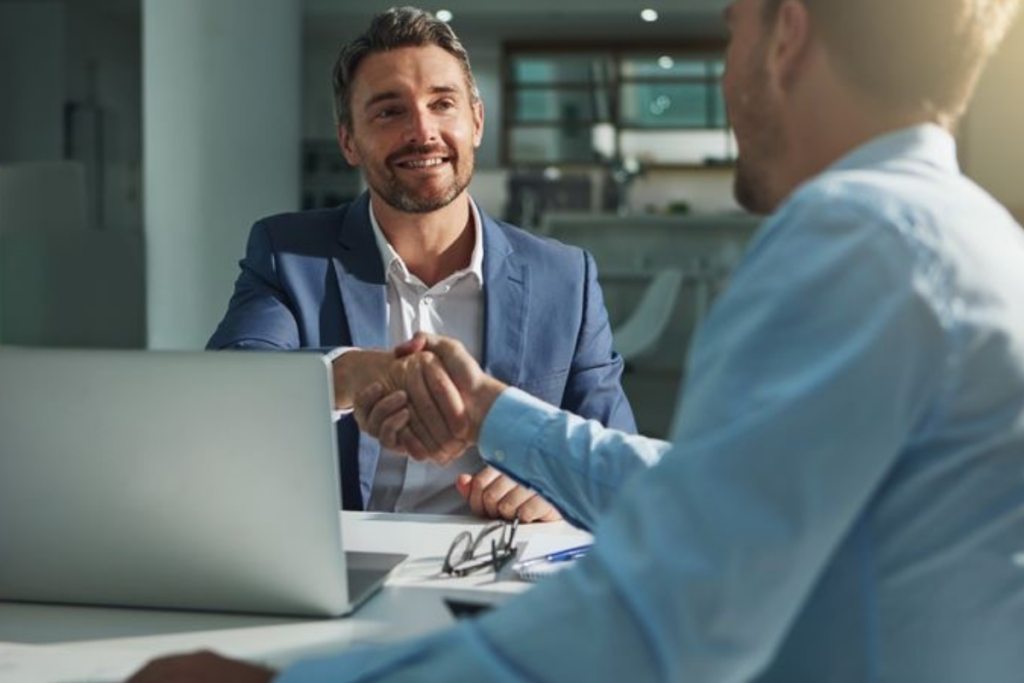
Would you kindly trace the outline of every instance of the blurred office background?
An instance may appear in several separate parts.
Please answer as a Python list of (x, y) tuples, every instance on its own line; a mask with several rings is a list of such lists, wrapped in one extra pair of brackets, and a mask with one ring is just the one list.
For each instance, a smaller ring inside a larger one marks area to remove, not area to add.
[[(338, 47), (364, 29), (373, 13), (396, 3), (366, 0), (0, 0), (0, 344), (171, 349), (201, 349), (225, 309), (250, 224), (267, 213), (338, 204), (361, 193), (362, 181), (336, 152), (329, 75)], [(724, 0), (519, 0), (508, 2), (445, 0), (423, 8), (447, 12), (469, 51), (486, 107), (486, 127), (471, 193), (486, 210), (528, 229), (591, 249), (597, 259), (617, 344), (627, 360), (626, 386), (644, 432), (663, 436), (675, 402), (687, 341), (728, 278), (759, 221), (739, 211), (730, 195), (735, 146), (718, 88), (722, 66)], [(1024, 144), (1017, 130), (1024, 119), (1024, 27), (1019, 26), (989, 70), (959, 135), (964, 169), (1021, 217), (1024, 211)]]

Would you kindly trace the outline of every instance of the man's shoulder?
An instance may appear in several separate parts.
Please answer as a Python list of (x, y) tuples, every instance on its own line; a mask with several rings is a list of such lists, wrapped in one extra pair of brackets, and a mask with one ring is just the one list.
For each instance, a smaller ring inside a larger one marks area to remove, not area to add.
[(278, 213), (261, 218), (253, 226), (251, 239), (265, 239), (270, 241), (276, 249), (299, 249), (309, 253), (324, 253), (330, 250), (339, 238), (342, 228), (345, 224), (351, 204), (344, 204), (337, 207)]
[(334, 207), (285, 212), (269, 215), (258, 220), (257, 224), (272, 230), (312, 230), (330, 228), (338, 229), (344, 221), (351, 203), (347, 203)]
[(963, 272), (973, 272), (973, 264), (998, 259), (992, 252), (1020, 252), (1024, 245), (1019, 228), (1005, 208), (969, 179), (955, 171), (895, 163), (880, 167), (829, 171), (801, 186), (769, 221), (753, 247), (762, 247), (782, 241), (787, 247), (772, 252), (791, 261), (794, 251), (837, 254), (846, 249), (898, 259), (910, 279), (916, 274), (931, 279), (941, 277), (950, 282), (963, 278)]
[(784, 208), (804, 210), (819, 210), (826, 214), (838, 212), (852, 212), (884, 222), (901, 223), (946, 222), (958, 212), (949, 210), (970, 205), (972, 211), (997, 208), (998, 204), (993, 198), (957, 170), (926, 164), (917, 159), (898, 157), (873, 166), (831, 169), (813, 178), (795, 191)]
[(513, 251), (523, 257), (529, 259), (533, 258), (542, 260), (582, 262), (584, 252), (582, 248), (564, 243), (552, 238), (535, 234), (510, 223), (486, 215), (485, 220), (489, 220), (500, 236), (506, 240)]

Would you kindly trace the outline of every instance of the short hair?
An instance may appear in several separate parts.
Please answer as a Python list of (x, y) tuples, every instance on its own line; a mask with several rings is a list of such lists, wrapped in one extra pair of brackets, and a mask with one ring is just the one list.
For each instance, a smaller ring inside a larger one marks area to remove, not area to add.
[[(836, 61), (836, 69), (854, 85), (884, 104), (921, 108), (940, 122), (955, 124), (966, 108), (985, 63), (998, 47), (1015, 17), (1020, 0), (799, 0), (808, 8), (815, 29)], [(784, 0), (765, 0), (765, 20), (773, 20)]]
[(405, 47), (437, 46), (443, 49), (459, 61), (473, 102), (480, 101), (479, 92), (472, 74), (468, 53), (450, 26), (430, 13), (414, 7), (400, 7), (389, 9), (374, 16), (369, 27), (363, 34), (341, 48), (333, 69), (334, 112), (336, 123), (351, 130), (352, 118), (351, 102), (353, 79), (360, 63), (369, 55)]

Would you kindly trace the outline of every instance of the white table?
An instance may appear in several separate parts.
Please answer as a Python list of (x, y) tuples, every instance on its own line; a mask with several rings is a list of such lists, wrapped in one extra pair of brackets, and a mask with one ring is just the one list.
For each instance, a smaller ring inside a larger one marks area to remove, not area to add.
[[(382, 590), (348, 618), (320, 620), (280, 617), (8, 603), (0, 602), (0, 680), (4, 683), (47, 683), (119, 679), (156, 655), (207, 648), (232, 656), (282, 666), (304, 657), (337, 652), (353, 646), (399, 640), (436, 631), (455, 622), (444, 603), (444, 597), (495, 603), (530, 586), (503, 574), (484, 573), (458, 579), (443, 577), (439, 569), (450, 542), (458, 532), (483, 526), (482, 520), (466, 517), (343, 512), (342, 521), (346, 550), (405, 553), (410, 556), (390, 576)], [(569, 544), (588, 541), (589, 536), (564, 523), (520, 526), (516, 541), (525, 540), (538, 533), (565, 535)]]

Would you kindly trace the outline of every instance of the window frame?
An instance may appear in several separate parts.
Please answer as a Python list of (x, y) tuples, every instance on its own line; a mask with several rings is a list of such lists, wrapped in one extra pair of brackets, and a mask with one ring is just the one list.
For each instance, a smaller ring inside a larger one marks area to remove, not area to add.
[[(630, 86), (659, 85), (702, 85), (708, 88), (720, 88), (722, 69), (705, 68), (705, 75), (625, 76), (623, 66), (628, 59), (650, 58), (666, 54), (678, 59), (706, 60), (705, 65), (724, 60), (726, 41), (720, 38), (705, 38), (673, 43), (641, 43), (595, 42), (587, 43), (509, 42), (503, 45), (501, 65), (501, 83), (503, 100), (499, 157), (506, 167), (531, 168), (554, 166), (594, 167), (603, 165), (600, 160), (585, 161), (571, 160), (539, 161), (516, 160), (512, 152), (513, 131), (536, 129), (557, 130), (568, 125), (581, 125), (589, 127), (603, 123), (610, 124), (613, 130), (614, 154), (619, 158), (622, 154), (622, 134), (626, 132), (720, 131), (731, 135), (731, 126), (724, 104), (719, 118), (717, 104), (721, 101), (719, 97), (705, 95), (705, 126), (647, 125), (625, 120), (623, 113), (623, 89)], [(595, 99), (601, 89), (608, 89), (608, 120), (599, 119), (574, 120), (564, 119), (523, 120), (518, 117), (519, 93), (529, 91), (557, 92), (584, 91), (592, 93)], [(530, 56), (554, 58), (574, 55), (608, 60), (609, 68), (607, 82), (583, 81), (518, 82), (514, 71), (515, 59)], [(734, 163), (734, 153), (727, 147), (725, 160), (721, 164), (654, 162), (646, 164), (649, 168), (677, 168), (694, 169), (731, 167)], [(713, 125), (717, 118), (723, 125)]]

